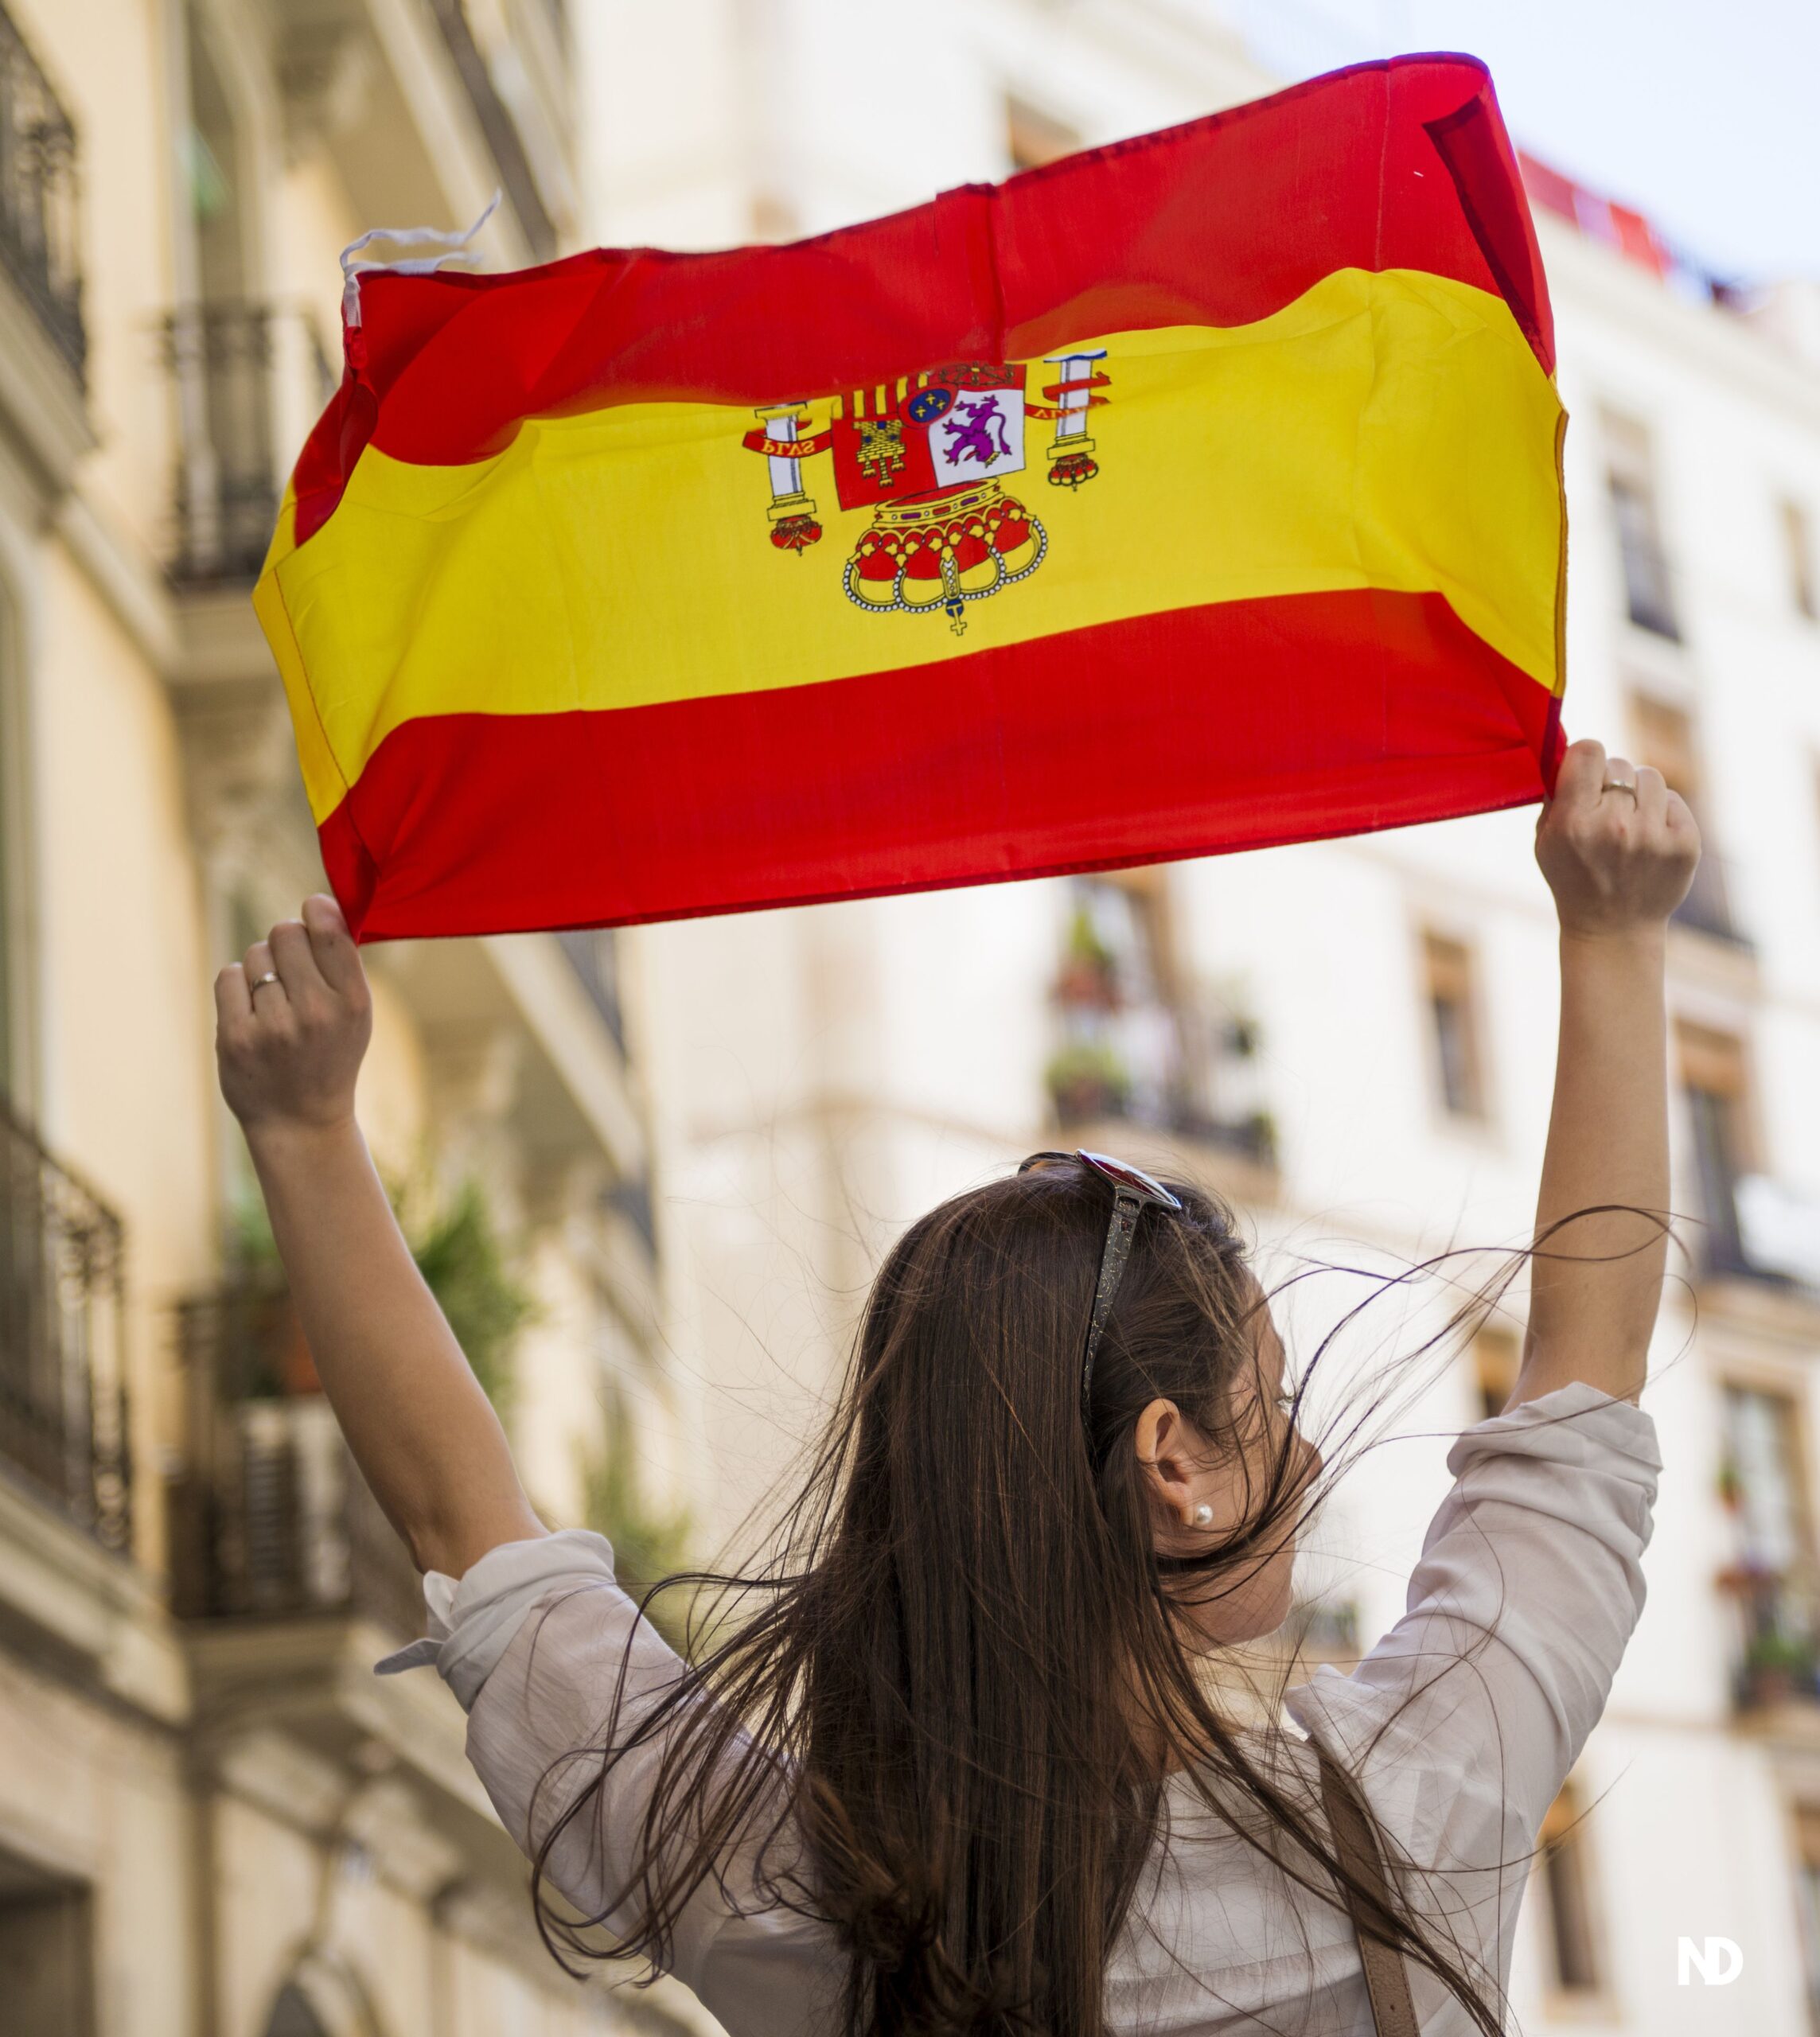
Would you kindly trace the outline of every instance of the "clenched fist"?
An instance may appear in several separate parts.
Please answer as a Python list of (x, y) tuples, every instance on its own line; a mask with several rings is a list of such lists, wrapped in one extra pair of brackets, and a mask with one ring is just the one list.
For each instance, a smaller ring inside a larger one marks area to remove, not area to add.
[(281, 921), (247, 950), (244, 962), (224, 968), (215, 981), (217, 1060), (223, 1096), (247, 1132), (286, 1126), (324, 1130), (353, 1122), (356, 1077), (372, 1029), (370, 993), (359, 955), (338, 905), (329, 897), (318, 894), (304, 902), (300, 920)]
[(1556, 899), (1562, 932), (1574, 936), (1623, 934), (1661, 928), (1686, 896), (1701, 851), (1698, 828), (1684, 800), (1668, 788), (1658, 770), (1608, 756), (1600, 743), (1585, 739), (1569, 746), (1553, 792), (1537, 823), (1536, 859)]

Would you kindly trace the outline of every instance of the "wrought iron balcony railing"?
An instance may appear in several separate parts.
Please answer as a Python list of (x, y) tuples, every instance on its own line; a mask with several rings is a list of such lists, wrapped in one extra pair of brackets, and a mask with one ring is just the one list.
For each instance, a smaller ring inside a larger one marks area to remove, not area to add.
[(79, 258), (77, 138), (73, 123), (9, 14), (0, 5), (0, 261), (79, 380), (85, 369), (86, 348)]
[(1757, 1567), (1746, 1560), (1721, 1575), (1719, 1586), (1734, 1603), (1737, 1644), (1732, 1665), (1733, 1704), (1740, 1712), (1760, 1712), (1791, 1704), (1820, 1704), (1820, 1603), (1806, 1565), (1795, 1571)]
[(174, 489), (170, 575), (181, 585), (203, 586), (246, 582), (256, 578), (271, 539), (281, 493), (280, 436), (299, 438), (333, 391), (333, 375), (313, 325), (296, 311), (255, 302), (223, 301), (183, 306), (167, 315), (163, 329), (165, 362), (173, 384), (180, 447)]
[(201, 1619), (289, 1618), (310, 1615), (363, 1614), (405, 1638), (423, 1631), (423, 1598), (415, 1567), (352, 1460), (318, 1385), (287, 1295), (268, 1280), (252, 1279), (185, 1304), (179, 1311), (179, 1346), (186, 1380), (186, 1467), (170, 1488), (174, 1611), (181, 1617)]
[(1056, 1120), (1065, 1131), (1098, 1121), (1116, 1120), (1226, 1152), (1265, 1169), (1277, 1164), (1275, 1121), (1254, 1093), (1254, 1045), (1249, 1031), (1194, 1005), (1146, 1000), (1097, 1003), (1089, 985), (1066, 977), (1056, 993), (1063, 1018), (1063, 1041), (1044, 1072)]
[(0, 1104), (0, 1463), (67, 1517), (111, 1550), (126, 1551), (131, 1540), (131, 1460), (124, 1378), (123, 1244), (121, 1221), (87, 1188), (57, 1164), (28, 1130)]

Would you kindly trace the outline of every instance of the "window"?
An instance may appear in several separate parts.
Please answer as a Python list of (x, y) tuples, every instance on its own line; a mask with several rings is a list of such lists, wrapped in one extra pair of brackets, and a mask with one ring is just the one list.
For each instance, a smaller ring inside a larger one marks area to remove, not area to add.
[(53, 1876), (10, 1855), (0, 1853), (0, 2000), (6, 2003), (6, 2030), (18, 2037), (91, 2037), (94, 2029), (92, 1908), (89, 1890), (81, 1883)]
[(1646, 428), (1636, 421), (1608, 413), (1604, 421), (1608, 454), (1608, 483), (1620, 551), (1628, 616), (1636, 625), (1673, 641), (1680, 638), (1667, 556), (1661, 532), (1651, 444)]
[(1166, 1122), (1180, 1071), (1180, 1037), (1172, 1002), (1163, 891), (1154, 874), (1077, 878), (1071, 886), (1062, 964), (1054, 991), (1063, 1037), (1048, 1072), (1051, 1096), (1063, 1125), (1105, 1117), (1129, 1117), (1154, 1123)]
[(1670, 789), (1678, 793), (1690, 807), (1697, 807), (1700, 789), (1697, 746), (1690, 717), (1684, 709), (1648, 695), (1636, 692), (1631, 699), (1631, 719), (1635, 730), (1639, 761), (1659, 771)]
[(1488, 1419), (1502, 1413), (1514, 1389), (1521, 1361), (1521, 1345), (1515, 1331), (1501, 1326), (1486, 1325), (1475, 1335), (1471, 1349), (1481, 1418)]
[[(1639, 762), (1659, 770), (1670, 789), (1680, 795), (1699, 820), (1701, 817), (1703, 795), (1697, 738), (1690, 716), (1682, 708), (1645, 693), (1633, 694), (1630, 705)], [(1688, 895), (1673, 916), (1678, 925), (1734, 943), (1741, 939), (1731, 910), (1723, 861), (1708, 841)]]
[(1748, 1075), (1743, 1045), (1736, 1037), (1689, 1022), (1677, 1026), (1678, 1054), (1706, 1233), (1705, 1248), (1709, 1272), (1748, 1272), (1737, 1214), (1736, 1190), (1740, 1178), (1749, 1171)]
[(1265, 1167), (1276, 1163), (1276, 1128), (1261, 1093), (1258, 1026), (1244, 1011), (1241, 992), (1219, 999), (1185, 983), (1175, 958), (1166, 873), (1155, 868), (1075, 878), (1068, 888), (1060, 967), (1051, 991), (1059, 1038), (1045, 1074), (1056, 1117), (1065, 1129), (1109, 1117), (1128, 1120), (1222, 1147)]
[(1014, 94), (1007, 95), (1005, 107), (1007, 153), (1014, 171), (1021, 171), (1046, 165), (1081, 148), (1083, 137), (1072, 127)]
[(1812, 1516), (1799, 1410), (1792, 1396), (1752, 1385), (1732, 1385), (1725, 1390), (1725, 1453), (1722, 1490), (1732, 1523), (1732, 1561), (1723, 1579), (1736, 1600), (1740, 1630), (1736, 1697), (1745, 1707), (1771, 1705), (1816, 1694), (1817, 1638)]
[(1791, 598), (1799, 614), (1810, 621), (1820, 619), (1820, 565), (1817, 565), (1815, 539), (1812, 520), (1804, 506), (1791, 500), (1784, 500), (1780, 505), (1780, 520), (1783, 535)]
[(1578, 1790), (1571, 1782), (1565, 1786), (1548, 1813), (1541, 1829), (1540, 1871), (1545, 1892), (1549, 1949), (1553, 1988), (1561, 1994), (1596, 1993), (1603, 1984), (1592, 1899), (1591, 1869)]
[(1798, 1411), (1791, 1395), (1750, 1386), (1731, 1385), (1725, 1389), (1725, 1407), (1728, 1495), (1737, 1525), (1740, 1553), (1752, 1569), (1781, 1575), (1804, 1568), (1809, 1559), (1810, 1539), (1809, 1503), (1801, 1462)]
[(1485, 1112), (1471, 958), (1467, 946), (1457, 941), (1429, 931), (1423, 936), (1425, 991), (1431, 1018), (1436, 1071), (1441, 1100), (1449, 1115), (1480, 1118)]

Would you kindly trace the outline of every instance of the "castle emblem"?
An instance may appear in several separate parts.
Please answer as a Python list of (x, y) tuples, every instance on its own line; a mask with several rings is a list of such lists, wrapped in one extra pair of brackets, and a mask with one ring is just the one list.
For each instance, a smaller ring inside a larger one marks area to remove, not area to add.
[(967, 603), (989, 598), (1034, 574), (1048, 553), (1048, 536), (1040, 520), (1003, 484), (1026, 469), (1026, 431), (1031, 419), (1053, 423), (1055, 434), (1047, 450), (1049, 483), (1074, 490), (1097, 475), (1096, 442), (1088, 430), (1090, 409), (1105, 404), (1104, 349), (1087, 349), (1050, 358), (1059, 376), (1030, 401), (1023, 364), (959, 362), (834, 398), (827, 424), (815, 430), (803, 405), (792, 403), (760, 408), (761, 426), (742, 441), (769, 462), (771, 543), (799, 556), (824, 535), (803, 481), (803, 462), (828, 452), (840, 508), (871, 510), (873, 520), (843, 567), (842, 583), (848, 599), (869, 613), (943, 613), (957, 636), (965, 631)]

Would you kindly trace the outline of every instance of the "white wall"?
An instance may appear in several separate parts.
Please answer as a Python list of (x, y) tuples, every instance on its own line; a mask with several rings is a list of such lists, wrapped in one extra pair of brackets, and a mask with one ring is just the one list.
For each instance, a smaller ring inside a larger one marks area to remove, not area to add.
[[(637, 938), (678, 1347), (701, 1380), (726, 1529), (807, 1437), (883, 1244), (929, 1202), (1047, 1142), (1042, 1081), (1064, 891), (1034, 883), (643, 930)], [(1756, 956), (1678, 941), (1671, 992), (1678, 1011), (1740, 1029), (1755, 1063), (1767, 1167), (1794, 1186), (1820, 1190), (1820, 634), (1792, 612), (1774, 504), (1786, 492), (1820, 511), (1820, 380), (1724, 313), (1684, 302), (1604, 249), (1544, 222), (1561, 340), (1572, 519), (1568, 726), (1627, 747), (1626, 699), (1639, 680), (1693, 712), (1705, 750), (1705, 816)], [(1533, 815), (1517, 812), (1376, 838), (1206, 861), (1172, 873), (1172, 908), (1186, 964), (1201, 978), (1239, 981), (1264, 1028), (1263, 1083), (1283, 1143), (1280, 1208), (1249, 1213), (1267, 1239), (1310, 1251), (1347, 1235), (1396, 1253), (1518, 1240), (1532, 1208), (1553, 1069), (1555, 982), (1552, 912), (1529, 852)], [(658, 14), (616, 0), (589, 16), (596, 144), (589, 189), (597, 239), (695, 246), (820, 229), (1006, 169), (1002, 95), (1010, 88), (1094, 142), (1191, 115), (1260, 87), (1206, 7), (977, 0), (902, 19), (813, 1), (680, 0)], [(1721, 1381), (1739, 1366), (1783, 1378), (1808, 1399), (1820, 1312), (1785, 1297), (1705, 1295), (1698, 1315), (1673, 1297), (1658, 1335), (1651, 1400), (1668, 1464), (1644, 1620), (1581, 1774), (1609, 1999), (1570, 2011), (1549, 1999), (1535, 1905), (1516, 1977), (1525, 2026), (1792, 2036), (1806, 2028), (1793, 1895), (1789, 1806), (1820, 1784), (1820, 1731), (1804, 1752), (1740, 1732), (1730, 1716), (1725, 1611), (1713, 1580), (1730, 1552), (1717, 1497)], [(1387, 1622), (1444, 1473), (1438, 1434), (1374, 1459), (1323, 1530), (1372, 1633)], [(1598, 414), (1609, 403), (1651, 426), (1686, 643), (1676, 652), (1626, 621)], [(1467, 938), (1479, 968), (1489, 1108), (1483, 1125), (1450, 1123), (1436, 1100), (1418, 959), (1424, 925)], [(1725, 1995), (1675, 1986), (1674, 1940), (1730, 1934), (1746, 1949), (1748, 1979)], [(1409, 1425), (1445, 1431), (1475, 1415), (1465, 1367), (1439, 1381)], [(1693, 1190), (1678, 1124), (1678, 1195)]]

